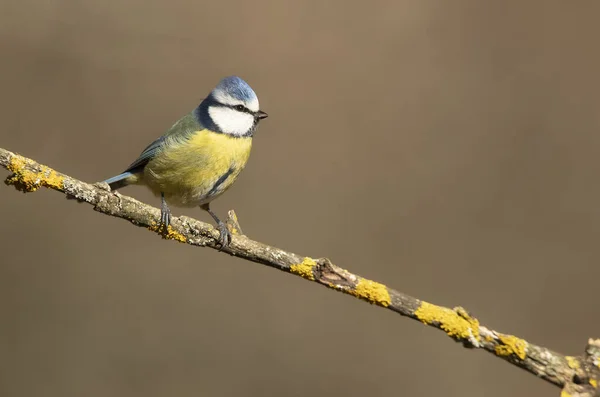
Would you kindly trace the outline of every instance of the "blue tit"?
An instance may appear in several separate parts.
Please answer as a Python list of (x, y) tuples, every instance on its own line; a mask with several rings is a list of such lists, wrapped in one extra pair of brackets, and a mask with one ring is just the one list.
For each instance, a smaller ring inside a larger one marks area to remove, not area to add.
[(222, 248), (227, 247), (232, 237), (226, 226), (209, 207), (210, 202), (226, 191), (234, 182), (247, 163), (251, 151), (252, 139), (260, 121), (268, 115), (259, 109), (259, 101), (254, 91), (244, 80), (236, 76), (231, 76), (223, 79), (196, 108), (176, 122), (164, 135), (152, 142), (124, 172), (105, 181), (114, 190), (133, 184), (145, 185), (157, 196), (161, 196), (161, 226), (167, 229), (170, 223), (171, 213), (168, 205), (179, 207), (193, 207), (198, 206), (209, 213), (216, 223), (220, 234), (219, 242)]

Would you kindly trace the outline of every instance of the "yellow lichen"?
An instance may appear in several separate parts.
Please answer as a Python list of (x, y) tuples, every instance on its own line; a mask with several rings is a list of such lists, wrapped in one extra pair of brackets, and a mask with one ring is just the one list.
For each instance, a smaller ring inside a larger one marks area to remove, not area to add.
[(571, 394), (566, 391), (563, 389), (561, 392), (560, 397), (571, 397)]
[(21, 172), (25, 167), (27, 163), (27, 160), (21, 156), (17, 155), (15, 155), (10, 159), (10, 163), (7, 168), (11, 171), (17, 173), (17, 172)]
[(361, 278), (356, 285), (356, 287), (346, 292), (352, 295), (365, 300), (373, 304), (376, 304), (380, 306), (387, 307), (390, 305), (391, 301), (388, 290), (384, 285), (367, 279)]
[(580, 368), (580, 364), (577, 358), (570, 356), (566, 356), (565, 358), (569, 367), (572, 369), (576, 370)]
[(228, 212), (229, 219), (227, 223), (228, 229), (231, 233), (235, 235), (239, 235), (243, 233), (241, 232), (240, 228), (239, 223), (236, 213), (232, 210)]
[(416, 317), (422, 322), (429, 325), (439, 325), (440, 328), (445, 331), (447, 335), (457, 340), (467, 340), (471, 341), (473, 345), (477, 345), (481, 340), (479, 329), (479, 321), (468, 315), (464, 309), (460, 308), (453, 310), (428, 303), (423, 301), (415, 313)]
[(290, 266), (290, 273), (298, 275), (309, 280), (314, 281), (315, 279), (313, 272), (313, 269), (317, 264), (314, 259), (308, 258), (310, 257), (305, 257), (302, 262), (303, 263), (298, 264), (294, 264)]
[(495, 351), (498, 356), (502, 356), (504, 357), (508, 356), (513, 355), (517, 357), (523, 361), (526, 357), (527, 342), (524, 340), (516, 337), (512, 335), (504, 335), (500, 334), (498, 338), (501, 343), (495, 347)]
[(8, 167), (7, 168), (14, 173), (6, 182), (14, 185), (19, 189), (26, 192), (32, 192), (43, 186), (59, 190), (63, 190), (64, 177), (59, 175), (55, 170), (40, 164), (38, 172), (34, 172), (27, 169), (28, 160), (20, 156), (13, 156)]
[(598, 381), (595, 379), (590, 379), (589, 381), (590, 385), (591, 385), (595, 388), (599, 387), (598, 386)]
[(150, 230), (159, 233), (164, 239), (168, 239), (178, 241), (184, 243), (188, 242), (187, 241), (186, 237), (182, 234), (176, 231), (172, 226), (168, 226), (165, 233), (163, 226), (155, 223), (153, 223), (147, 228)]

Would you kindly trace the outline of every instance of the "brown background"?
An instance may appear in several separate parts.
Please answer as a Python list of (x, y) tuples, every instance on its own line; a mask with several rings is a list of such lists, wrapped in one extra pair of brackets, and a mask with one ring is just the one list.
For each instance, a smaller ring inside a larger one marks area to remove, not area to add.
[[(147, 144), (200, 101), (223, 75), (239, 74), (253, 86), (270, 117), (260, 126), (249, 165), (234, 188), (213, 205), (220, 215), (235, 207), (246, 233), (256, 239), (312, 257), (327, 256), (342, 266), (411, 294), (447, 306), (464, 305), (488, 325), (569, 354), (580, 354), (589, 336), (600, 336), (598, 298), (600, 218), (599, 1), (532, 1), (484, 2), (477, 0), (437, 1), (321, 2), (142, 0), (74, 1), (5, 0), (0, 3), (0, 144), (86, 181), (98, 181), (122, 171)], [(0, 185), (0, 250), (0, 396), (325, 396), (444, 395), (455, 396), (558, 395), (557, 389), (487, 354), (463, 349), (435, 330), (285, 274), (215, 252), (172, 243), (47, 190), (25, 196)], [(158, 206), (158, 201), (142, 188), (132, 187), (122, 192)], [(201, 210), (175, 211), (210, 221)]]

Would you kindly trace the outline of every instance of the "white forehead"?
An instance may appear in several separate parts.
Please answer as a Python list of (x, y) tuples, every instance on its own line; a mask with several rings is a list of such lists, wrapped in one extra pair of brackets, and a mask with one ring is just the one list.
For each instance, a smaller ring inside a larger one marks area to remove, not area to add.
[(213, 93), (214, 99), (218, 102), (228, 106), (243, 105), (253, 112), (257, 112), (259, 109), (259, 102), (257, 97), (252, 98), (244, 101), (233, 97), (226, 92), (221, 90), (215, 90)]

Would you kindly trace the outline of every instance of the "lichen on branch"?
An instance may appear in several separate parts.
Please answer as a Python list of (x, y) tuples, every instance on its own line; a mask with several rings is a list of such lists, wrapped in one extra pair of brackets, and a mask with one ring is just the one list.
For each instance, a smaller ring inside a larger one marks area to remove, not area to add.
[[(600, 340), (590, 340), (583, 355), (575, 357), (562, 355), (512, 335), (500, 333), (484, 326), (462, 307), (451, 309), (426, 302), (395, 290), (381, 283), (364, 278), (335, 265), (327, 258), (316, 259), (296, 254), (252, 240), (243, 234), (234, 212), (230, 210), (227, 224), (233, 236), (231, 244), (222, 251), (231, 255), (277, 269), (360, 299), (443, 331), (447, 336), (469, 348), (484, 350), (561, 388), (563, 396), (600, 396)], [(24, 192), (32, 192), (44, 187), (64, 193), (70, 198), (91, 204), (95, 210), (104, 214), (124, 219), (138, 226), (147, 228), (165, 238), (192, 245), (220, 249), (218, 230), (206, 223), (184, 216), (173, 218), (167, 231), (159, 227), (160, 210), (129, 197), (111, 191), (105, 183), (88, 184), (32, 160), (0, 148), (0, 165), (11, 172), (4, 182)]]

